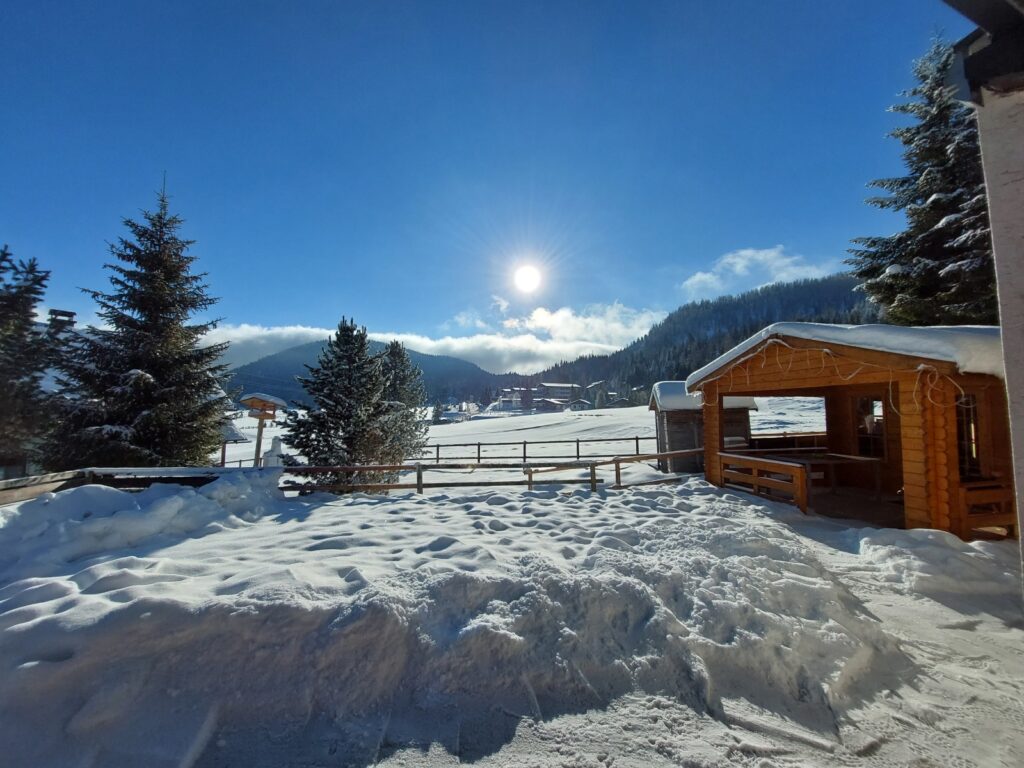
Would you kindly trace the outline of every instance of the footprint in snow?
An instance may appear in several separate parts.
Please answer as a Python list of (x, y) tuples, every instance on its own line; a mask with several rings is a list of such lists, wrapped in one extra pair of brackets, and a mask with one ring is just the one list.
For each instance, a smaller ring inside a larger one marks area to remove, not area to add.
[(425, 545), (418, 547), (414, 550), (417, 554), (421, 554), (426, 551), (436, 552), (440, 552), (445, 550), (459, 541), (451, 536), (440, 536)]

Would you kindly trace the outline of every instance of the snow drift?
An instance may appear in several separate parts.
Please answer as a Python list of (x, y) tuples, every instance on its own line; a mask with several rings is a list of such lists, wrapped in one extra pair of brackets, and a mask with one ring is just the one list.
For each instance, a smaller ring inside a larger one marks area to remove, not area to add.
[(777, 716), (830, 743), (846, 710), (914, 672), (898, 643), (812, 555), (797, 535), (754, 505), (693, 479), (678, 488), (605, 494), (537, 492), (506, 494), (284, 499), (272, 472), (228, 475), (197, 491), (169, 485), (134, 495), (90, 485), (5, 509), (0, 515), (0, 748), (16, 765), (125, 764), (161, 765), (374, 763), (390, 745), (438, 744), (465, 759), (491, 754), (512, 738), (518, 722), (609, 707), (618, 697), (638, 693), (668, 697), (702, 716), (729, 723), (737, 702)]

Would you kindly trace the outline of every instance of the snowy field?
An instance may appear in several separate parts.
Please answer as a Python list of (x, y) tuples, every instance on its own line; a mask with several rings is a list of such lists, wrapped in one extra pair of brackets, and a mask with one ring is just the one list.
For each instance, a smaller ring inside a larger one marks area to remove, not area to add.
[[(548, 456), (560, 456), (562, 462), (575, 460), (575, 444), (537, 444), (554, 440), (580, 440), (583, 460), (589, 455), (634, 455), (636, 448), (635, 438), (655, 437), (655, 414), (644, 407), (512, 416), (491, 416), (458, 423), (430, 426), (428, 454), (434, 455), (434, 445), (467, 444), (460, 447), (442, 448), (441, 461), (458, 463), (475, 462), (476, 443), (528, 443), (528, 460), (536, 464)], [(824, 406), (821, 398), (757, 398), (759, 410), (751, 412), (752, 431), (761, 433), (815, 431), (824, 431)], [(429, 459), (425, 464), (425, 482), (523, 480), (522, 470), (431, 470)], [(521, 445), (484, 446), (480, 452), (483, 462), (517, 463), (522, 461)], [(665, 477), (645, 464), (623, 465), (623, 482), (634, 483), (659, 479)], [(255, 442), (228, 445), (227, 464), (252, 466), (255, 450)], [(257, 421), (246, 416), (236, 420), (235, 424), (243, 434), (255, 440)], [(279, 426), (267, 426), (264, 431), (263, 451), (268, 450), (274, 436), (283, 437), (285, 431)], [(587, 469), (537, 477), (547, 479), (587, 478)], [(642, 438), (639, 445), (642, 453), (657, 453), (656, 441)], [(610, 484), (613, 479), (612, 468), (601, 469), (601, 478)], [(621, 438), (617, 443), (587, 443), (594, 438)]]
[[(591, 493), (583, 489), (481, 490), (414, 495), (284, 498), (273, 471), (235, 473), (197, 490), (165, 485), (135, 495), (92, 485), (0, 509), (0, 754), (4, 765), (19, 766), (491, 766), (1018, 766), (1024, 764), (1024, 633), (1016, 542), (964, 543), (946, 533), (855, 528), (707, 485), (695, 476), (673, 485)], [(593, 425), (634, 435), (643, 409), (517, 418), (440, 427), (431, 436), (447, 442), (515, 428), (572, 438)], [(815, 428), (813, 408), (774, 414), (762, 404), (763, 431)]]

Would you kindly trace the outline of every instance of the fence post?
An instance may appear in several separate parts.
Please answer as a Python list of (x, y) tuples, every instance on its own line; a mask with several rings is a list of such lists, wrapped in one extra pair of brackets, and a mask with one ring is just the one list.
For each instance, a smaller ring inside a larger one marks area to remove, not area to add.
[(523, 441), (523, 458), (524, 464), (527, 460), (527, 441)]
[(579, 461), (580, 459), (580, 440), (578, 437), (576, 440), (576, 460)]
[(436, 444), (435, 449), (436, 449), (436, 453), (435, 462), (439, 464), (440, 460), (440, 444)]
[(423, 488), (423, 468), (421, 463), (417, 462), (416, 465), (416, 473), (417, 493), (422, 494), (424, 489)]
[(477, 463), (480, 464), (481, 462), (481, 444), (482, 443), (478, 442), (477, 447)]
[(616, 488), (621, 488), (621, 467), (620, 463), (616, 458), (615, 465), (615, 484)]
[(590, 488), (591, 492), (596, 492), (597, 488), (597, 471), (596, 464), (592, 462), (590, 465)]
[(635, 455), (640, 455), (640, 440), (639, 436), (635, 436)]
[(533, 491), (533, 469), (529, 466), (524, 467), (524, 471), (527, 475), (528, 485), (528, 491)]

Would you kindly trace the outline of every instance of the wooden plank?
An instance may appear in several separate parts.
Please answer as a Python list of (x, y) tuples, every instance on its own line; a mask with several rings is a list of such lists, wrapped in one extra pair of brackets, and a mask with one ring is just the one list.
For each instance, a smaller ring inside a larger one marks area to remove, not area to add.
[(30, 500), (48, 492), (56, 492), (87, 484), (87, 480), (83, 477), (73, 477), (69, 479), (57, 480), (13, 487), (0, 491), (0, 506)]
[(754, 486), (761, 486), (787, 492), (796, 497), (796, 486), (792, 480), (782, 480), (768, 477), (742, 473), (726, 469), (723, 472), (723, 477), (728, 481), (743, 483)]
[(73, 470), (61, 472), (15, 478), (0, 481), (0, 491), (29, 486), (45, 484), (50, 484), (55, 482), (71, 480), (84, 477), (86, 473), (82, 470)]

